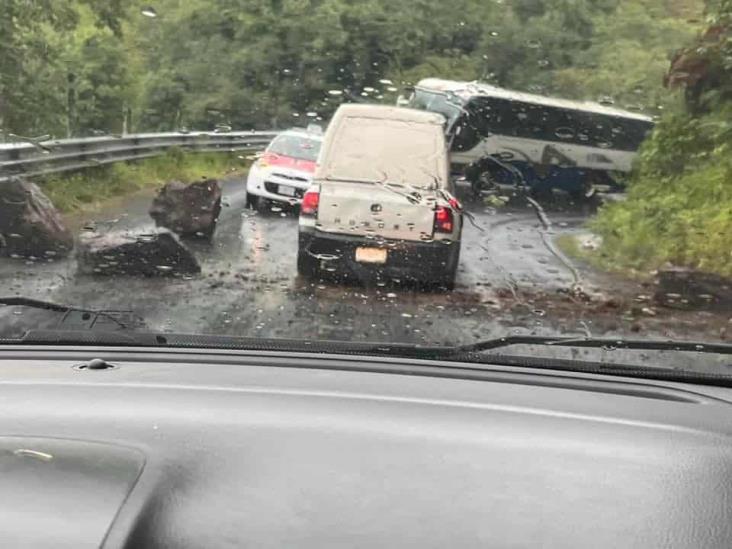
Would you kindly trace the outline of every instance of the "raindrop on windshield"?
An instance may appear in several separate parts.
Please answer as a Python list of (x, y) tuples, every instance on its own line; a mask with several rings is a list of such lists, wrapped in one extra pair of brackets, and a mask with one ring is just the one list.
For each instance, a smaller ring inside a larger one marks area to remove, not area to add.
[(561, 139), (570, 139), (574, 137), (575, 133), (573, 129), (568, 127), (560, 127), (555, 130), (555, 135)]

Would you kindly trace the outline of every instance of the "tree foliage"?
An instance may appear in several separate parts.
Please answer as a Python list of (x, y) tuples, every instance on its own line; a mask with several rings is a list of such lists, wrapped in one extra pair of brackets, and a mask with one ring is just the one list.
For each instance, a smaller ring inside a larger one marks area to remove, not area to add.
[[(586, 99), (611, 95), (617, 103), (655, 114), (672, 103), (673, 94), (660, 85), (671, 52), (689, 42), (697, 30), (702, 0), (523, 0), (512, 1), (440, 0), (305, 0), (42, 0), (0, 0), (0, 129), (15, 134), (87, 135), (99, 132), (170, 130), (183, 127), (209, 130), (222, 123), (239, 129), (281, 127), (302, 122), (310, 112), (325, 118), (344, 100), (395, 101), (400, 87), (426, 76), (490, 81), (502, 86)], [(148, 16), (151, 5), (158, 17)]]

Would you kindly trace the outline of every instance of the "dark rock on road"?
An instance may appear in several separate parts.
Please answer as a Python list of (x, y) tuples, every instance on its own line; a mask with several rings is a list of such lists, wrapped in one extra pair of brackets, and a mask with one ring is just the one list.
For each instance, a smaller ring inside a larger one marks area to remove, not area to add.
[(659, 270), (657, 277), (657, 286), (654, 296), (655, 301), (662, 305), (675, 308), (726, 311), (732, 310), (732, 280), (716, 275), (678, 267)]
[(184, 237), (212, 238), (220, 215), (222, 191), (218, 181), (210, 179), (188, 184), (177, 181), (169, 182), (162, 188), (154, 199), (149, 212), (157, 226), (167, 228)]
[(196, 274), (200, 272), (200, 265), (194, 256), (180, 241), (176, 235), (166, 229), (157, 229), (152, 231), (139, 232), (121, 231), (100, 234), (92, 233), (85, 233), (81, 236), (77, 252), (78, 268), (82, 274), (111, 275), (123, 274), (147, 276), (171, 276)]
[(36, 184), (17, 178), (0, 184), (0, 255), (25, 257), (46, 258), (67, 256), (73, 248), (73, 235), (65, 225), (59, 213), (52, 203)]

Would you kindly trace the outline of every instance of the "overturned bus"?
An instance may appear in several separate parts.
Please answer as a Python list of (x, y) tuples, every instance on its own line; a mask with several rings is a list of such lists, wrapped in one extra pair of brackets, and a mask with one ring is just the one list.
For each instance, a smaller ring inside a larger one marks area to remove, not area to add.
[(578, 198), (592, 194), (595, 189), (619, 191), (621, 175), (629, 172), (638, 148), (653, 126), (652, 118), (644, 115), (613, 108), (597, 103), (559, 99), (512, 91), (481, 83), (452, 81), (430, 78), (419, 82), (404, 100), (406, 106), (440, 113), (447, 119), (446, 128), (451, 149), (451, 170), (454, 175), (465, 176), (476, 192), (503, 184), (524, 184), (537, 194), (560, 189)]

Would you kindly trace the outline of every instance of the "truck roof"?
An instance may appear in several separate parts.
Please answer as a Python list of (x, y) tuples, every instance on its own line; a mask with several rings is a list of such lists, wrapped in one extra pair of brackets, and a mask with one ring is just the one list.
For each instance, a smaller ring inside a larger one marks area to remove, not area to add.
[(339, 118), (364, 118), (396, 120), (416, 123), (442, 125), (445, 118), (438, 114), (427, 111), (387, 105), (367, 104), (344, 104), (339, 107), (334, 116), (334, 121)]

